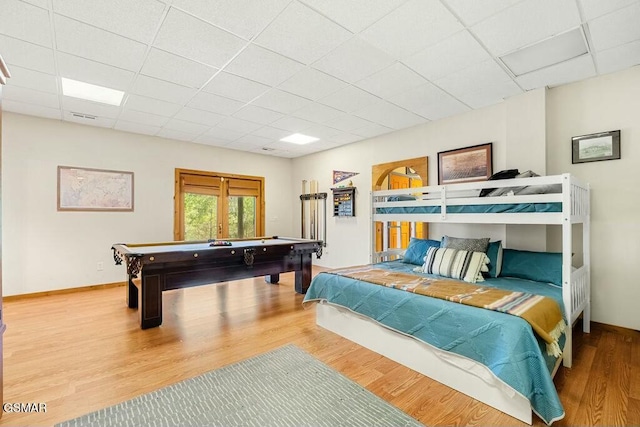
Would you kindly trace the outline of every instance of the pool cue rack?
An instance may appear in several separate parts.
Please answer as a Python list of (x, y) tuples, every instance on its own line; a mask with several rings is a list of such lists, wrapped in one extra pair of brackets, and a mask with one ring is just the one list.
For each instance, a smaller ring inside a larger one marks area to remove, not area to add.
[[(322, 240), (322, 245), (326, 247), (326, 226), (327, 222), (326, 215), (326, 207), (327, 193), (318, 192), (318, 184), (316, 180), (307, 181), (303, 179), (302, 184), (302, 194), (300, 195), (301, 205), (301, 238), (307, 238), (307, 230), (310, 239)], [(322, 208), (318, 210), (318, 201), (322, 200)], [(309, 209), (307, 215), (307, 204)], [(323, 237), (320, 238), (321, 231)], [(307, 189), (307, 182), (309, 188)]]

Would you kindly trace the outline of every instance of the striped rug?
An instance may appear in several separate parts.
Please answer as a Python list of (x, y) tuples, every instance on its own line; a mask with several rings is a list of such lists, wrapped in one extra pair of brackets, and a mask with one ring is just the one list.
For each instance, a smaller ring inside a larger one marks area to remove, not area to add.
[(128, 401), (61, 423), (56, 426), (145, 426), (149, 425), (190, 426), (357, 426), (422, 426), (417, 421), (294, 345), (288, 345), (264, 354), (233, 364), (138, 397)]

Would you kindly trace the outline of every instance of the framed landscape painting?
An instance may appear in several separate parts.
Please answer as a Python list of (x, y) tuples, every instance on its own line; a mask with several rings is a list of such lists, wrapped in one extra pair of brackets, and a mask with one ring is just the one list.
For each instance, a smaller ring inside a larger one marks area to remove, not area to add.
[(607, 160), (620, 159), (620, 130), (616, 130), (606, 132), (573, 137), (572, 140), (572, 164)]
[(468, 182), (483, 181), (488, 179), (492, 174), (492, 143), (482, 144), (438, 153), (438, 185), (447, 184)]

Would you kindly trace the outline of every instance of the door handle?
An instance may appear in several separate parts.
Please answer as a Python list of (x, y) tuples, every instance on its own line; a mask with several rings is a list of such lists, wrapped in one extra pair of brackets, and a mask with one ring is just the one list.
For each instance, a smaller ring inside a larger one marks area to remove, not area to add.
[(221, 237), (222, 233), (222, 223), (219, 223), (218, 230), (218, 237)]

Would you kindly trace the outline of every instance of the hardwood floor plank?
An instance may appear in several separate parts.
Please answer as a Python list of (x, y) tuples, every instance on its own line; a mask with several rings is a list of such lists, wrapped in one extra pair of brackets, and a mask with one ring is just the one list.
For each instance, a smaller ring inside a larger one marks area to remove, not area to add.
[[(137, 311), (126, 308), (124, 287), (101, 288), (84, 292), (48, 295), (25, 299), (14, 299), (4, 303), (4, 316), (9, 328), (4, 336), (5, 402), (47, 402), (47, 413), (4, 413), (0, 425), (49, 425), (118, 403), (171, 384), (265, 352), (291, 342), (427, 425), (512, 426), (525, 425), (513, 418), (315, 325), (315, 307), (303, 309), (301, 296), (293, 291), (293, 274), (281, 274), (281, 285), (268, 285), (260, 278), (166, 292), (163, 296), (164, 320), (162, 327), (143, 330), (139, 328)], [(553, 425), (640, 424), (640, 333), (593, 323), (591, 334), (582, 334), (576, 325), (573, 369), (559, 369), (555, 381), (567, 414), (565, 419)], [(534, 416), (534, 426), (543, 426), (543, 422)]]

